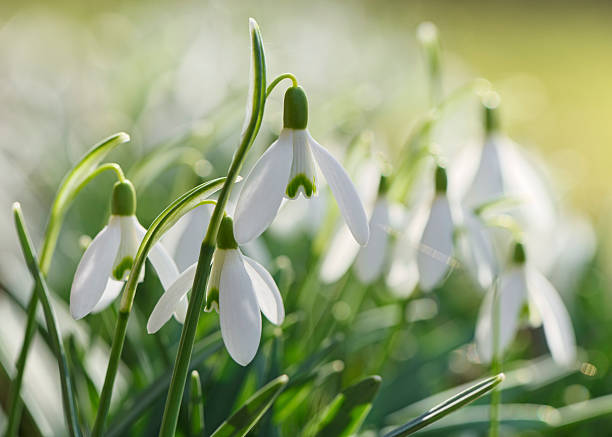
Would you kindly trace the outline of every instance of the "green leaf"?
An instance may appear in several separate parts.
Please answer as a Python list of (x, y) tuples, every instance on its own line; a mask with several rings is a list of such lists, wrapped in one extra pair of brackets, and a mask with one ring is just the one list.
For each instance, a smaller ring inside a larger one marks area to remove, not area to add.
[(24, 256), (27, 265), (35, 281), (35, 287), (39, 300), (41, 301), (48, 331), (57, 357), (61, 383), (62, 398), (66, 423), (71, 436), (74, 437), (79, 437), (81, 434), (78, 423), (78, 416), (76, 408), (76, 402), (74, 398), (73, 387), (67, 360), (62, 341), (62, 337), (58, 327), (55, 314), (51, 306), (49, 298), (50, 293), (43, 275), (40, 270), (37, 258), (31, 240), (27, 231), (19, 203), (13, 204), (13, 214), (19, 240)]
[(111, 151), (117, 146), (130, 140), (129, 134), (121, 132), (109, 137), (103, 140), (92, 148), (66, 175), (61, 183), (52, 207), (52, 215), (62, 215), (65, 211), (70, 202), (82, 187), (91, 174), (105, 157)]
[(439, 420), (449, 414), (459, 409), (477, 399), (490, 391), (504, 380), (504, 374), (502, 373), (484, 380), (481, 382), (461, 392), (440, 404), (427, 411), (416, 418), (384, 435), (384, 437), (403, 437), (411, 434)]
[(347, 437), (356, 433), (368, 414), (372, 406), (372, 402), (378, 391), (382, 380), (380, 376), (372, 375), (347, 388), (337, 395), (322, 413), (316, 416), (306, 427), (303, 436), (308, 437), (312, 436), (319, 437), (331, 436), (338, 437)]
[(255, 425), (272, 404), (277, 397), (285, 387), (289, 380), (288, 375), (281, 375), (256, 392), (243, 406), (218, 427), (211, 437), (241, 437), (246, 435)]
[(190, 395), (189, 411), (190, 427), (190, 435), (194, 437), (197, 436), (202, 436), (204, 431), (204, 412), (202, 388), (199, 372), (197, 370), (193, 370), (191, 374)]

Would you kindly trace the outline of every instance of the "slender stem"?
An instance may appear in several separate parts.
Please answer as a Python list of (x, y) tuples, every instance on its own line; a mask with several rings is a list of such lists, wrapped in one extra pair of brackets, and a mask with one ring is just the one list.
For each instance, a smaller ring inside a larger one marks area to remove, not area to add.
[(290, 79), (292, 82), (292, 86), (297, 88), (298, 84), (297, 78), (292, 74), (290, 73), (285, 73), (280, 75), (271, 82), (266, 91), (266, 98), (270, 95), (273, 90), (281, 81), (285, 79)]
[(111, 397), (115, 379), (118, 368), (120, 355), (122, 351), (126, 333), (129, 316), (129, 311), (120, 310), (118, 316), (109, 361), (101, 394), (98, 406), (98, 412), (91, 435), (93, 437), (102, 435), (105, 418), (110, 406)]
[[(492, 374), (497, 374), (501, 373), (502, 365), (499, 341), (500, 333), (500, 303), (499, 288), (497, 282), (493, 286), (494, 288), (493, 293), (492, 325), (493, 345), (493, 349), (491, 367)], [(499, 433), (499, 408), (501, 400), (501, 391), (496, 387), (491, 393), (490, 418), (490, 424), (489, 437), (498, 437)]]
[(231, 190), (241, 168), (247, 153), (259, 130), (263, 116), (266, 95), (265, 63), (262, 40), (257, 25), (252, 21), (252, 42), (254, 70), (253, 106), (249, 123), (242, 135), (240, 144), (235, 154), (227, 174), (227, 178), (222, 188), (202, 244), (185, 322), (182, 332), (170, 386), (167, 397), (159, 437), (174, 437), (181, 404), (186, 381), (198, 323), (204, 301), (207, 282), (210, 274), (212, 257), (215, 249), (217, 234)]

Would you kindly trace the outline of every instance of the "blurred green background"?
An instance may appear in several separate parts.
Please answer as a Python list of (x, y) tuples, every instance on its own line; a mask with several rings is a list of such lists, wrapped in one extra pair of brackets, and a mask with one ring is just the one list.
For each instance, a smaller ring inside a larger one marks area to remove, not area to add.
[[(449, 91), (477, 76), (489, 79), (502, 96), (503, 128), (513, 139), (539, 154), (547, 162), (557, 192), (565, 203), (589, 215), (597, 231), (600, 249), (576, 295), (568, 299), (579, 342), (599, 371), (595, 379), (581, 373), (545, 389), (516, 395), (515, 401), (564, 403), (611, 392), (612, 384), (606, 372), (612, 354), (611, 307), (606, 252), (611, 212), (609, 181), (612, 156), (607, 146), (612, 142), (612, 57), (612, 4), (604, 1), (561, 2), (499, 1), (368, 1), (334, 2), (312, 0), (307, 2), (150, 1), (146, 2), (0, 2), (0, 277), (2, 284), (26, 298), (30, 285), (10, 219), (10, 203), (20, 200), (36, 241), (40, 241), (52, 196), (63, 174), (90, 146), (113, 132), (127, 131), (133, 142), (114, 156), (129, 172), (156, 147), (184, 147), (185, 155), (160, 176), (141, 184), (139, 216), (146, 226), (173, 197), (204, 178), (222, 173), (238, 139), (248, 75), (247, 17), (257, 18), (265, 43), (269, 78), (290, 70), (309, 93), (312, 135), (341, 150), (362, 129), (373, 130), (381, 150), (395, 150), (404, 142), (415, 119), (428, 108), (426, 70), (414, 36), (417, 24), (427, 19), (437, 24), (442, 41), (445, 91)], [(399, 340), (396, 365), (385, 375), (380, 407), (367, 419), (370, 424), (383, 424), (385, 416), (403, 405), (483, 374), (483, 368), (470, 365), (467, 358), (480, 294), (453, 294), (453, 287), (464, 287), (460, 277), (441, 290), (439, 314)], [(106, 221), (110, 177), (81, 193), (63, 231), (49, 280), (64, 300), (81, 252), (79, 236), (94, 235)], [(280, 127), (281, 100), (279, 91), (266, 107), (265, 125), (253, 150), (261, 151)], [(368, 348), (347, 365), (349, 375), (379, 369)], [(305, 273), (299, 247), (272, 241), (274, 255), (289, 254), (299, 275)], [(21, 333), (14, 338), (4, 329), (0, 351), (7, 361), (18, 350)], [(477, 139), (477, 117), (466, 120), (455, 145)], [(595, 435), (597, 423), (568, 430), (566, 435)], [(8, 305), (1, 314), (18, 325), (24, 320), (16, 308)], [(413, 385), (402, 377), (415, 373), (422, 381)], [(534, 350), (545, 351), (539, 338)], [(608, 417), (598, 426), (612, 426)], [(176, 328), (165, 340), (177, 337)]]

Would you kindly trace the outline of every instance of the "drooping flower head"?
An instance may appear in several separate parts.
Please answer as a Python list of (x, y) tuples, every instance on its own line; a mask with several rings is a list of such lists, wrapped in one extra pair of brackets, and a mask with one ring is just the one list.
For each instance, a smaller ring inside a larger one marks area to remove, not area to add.
[(301, 87), (295, 86), (286, 90), (284, 102), (284, 126), (277, 141), (271, 145), (255, 164), (245, 181), (236, 206), (236, 239), (238, 243), (243, 244), (259, 236), (273, 221), (284, 198), (295, 199), (301, 194), (307, 199), (316, 194), (318, 186), (315, 173), (315, 161), (326, 180), (337, 202), (341, 213), (356, 241), (364, 246), (369, 238), (368, 220), (359, 195), (347, 173), (338, 161), (322, 146), (314, 140), (307, 130), (308, 106), (306, 95)]
[[(529, 323), (534, 326), (542, 325), (548, 346), (553, 358), (557, 363), (568, 366), (575, 365), (576, 351), (575, 337), (570, 318), (564, 303), (552, 284), (528, 261), (524, 245), (519, 242), (514, 245), (511, 264), (508, 269), (499, 276), (497, 287), (498, 310), (499, 319), (498, 324), (499, 332), (498, 353), (502, 353), (511, 343), (521, 322), (521, 315), (529, 313)], [(479, 315), (476, 330), (476, 337), (479, 353), (484, 361), (490, 361), (493, 356), (493, 346), (495, 290), (491, 289), (483, 301)]]
[[(136, 217), (136, 194), (132, 184), (128, 179), (116, 183), (113, 187), (111, 205), (111, 214), (108, 224), (95, 237), (83, 255), (78, 265), (72, 285), (70, 297), (70, 309), (74, 319), (79, 319), (94, 311), (100, 311), (107, 307), (119, 294), (131, 270), (139, 245), (146, 232)], [(178, 269), (161, 244), (156, 244), (149, 253), (149, 259), (153, 265), (164, 288), (168, 287), (178, 277)], [(144, 279), (144, 269), (139, 272), (139, 283)]]
[[(211, 271), (207, 286), (205, 311), (215, 310), (219, 313), (222, 337), (230, 356), (238, 363), (244, 366), (251, 362), (257, 352), (261, 335), (261, 312), (273, 323), (279, 325), (284, 319), (284, 309), (281, 295), (270, 273), (261, 265), (254, 260), (242, 254), (234, 236), (232, 219), (226, 216), (222, 219), (217, 238), (217, 244), (212, 261)], [(186, 298), (195, 278), (197, 262), (183, 272), (161, 297), (150, 316), (147, 326), (148, 333), (154, 333), (167, 322), (182, 300)]]

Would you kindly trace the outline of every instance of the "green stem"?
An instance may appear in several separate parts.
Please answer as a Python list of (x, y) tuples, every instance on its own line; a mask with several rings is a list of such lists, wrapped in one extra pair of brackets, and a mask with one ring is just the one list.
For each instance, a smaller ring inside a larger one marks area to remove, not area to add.
[(266, 91), (266, 98), (270, 95), (273, 90), (281, 81), (285, 79), (290, 79), (292, 82), (292, 86), (297, 88), (298, 84), (297, 78), (292, 74), (290, 73), (285, 73), (280, 75), (271, 82)]
[(202, 244), (185, 322), (182, 332), (170, 386), (167, 397), (159, 437), (174, 437), (186, 381), (199, 318), (204, 301), (207, 282), (210, 274), (212, 257), (215, 249), (217, 234), (232, 187), (237, 177), (246, 155), (260, 128), (265, 104), (266, 93), (265, 82), (265, 61), (261, 36), (257, 25), (252, 19), (251, 24), (252, 51), (254, 66), (253, 106), (249, 123), (242, 135), (240, 144), (235, 154), (227, 174), (227, 178), (222, 188)]
[(110, 406), (111, 397), (115, 379), (125, 338), (129, 316), (130, 312), (120, 309), (118, 316), (113, 340), (112, 344), (111, 353), (99, 402), (96, 417), (91, 435), (93, 437), (102, 435), (103, 428), (105, 419)]
[[(492, 374), (500, 374), (502, 369), (501, 354), (499, 349), (500, 331), (500, 303), (499, 288), (496, 283), (494, 286), (492, 321), (493, 349), (491, 367)], [(489, 437), (498, 437), (499, 433), (499, 412), (501, 400), (501, 391), (496, 387), (491, 393), (490, 418), (490, 422)]]
[(20, 242), (26, 262), (35, 281), (35, 289), (41, 302), (48, 330), (58, 361), (65, 417), (71, 437), (80, 437), (81, 433), (78, 423), (78, 418), (69, 370), (61, 336), (54, 312), (49, 300), (49, 291), (42, 273), (29, 236), (27, 232), (19, 204), (15, 204), (13, 210), (15, 222)]

